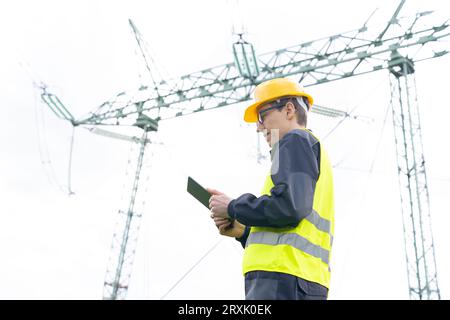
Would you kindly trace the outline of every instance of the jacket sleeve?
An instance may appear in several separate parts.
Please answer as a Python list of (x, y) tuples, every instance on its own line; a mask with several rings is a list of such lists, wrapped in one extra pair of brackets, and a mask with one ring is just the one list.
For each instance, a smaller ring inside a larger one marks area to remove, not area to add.
[(274, 186), (271, 190), (269, 195), (265, 195), (258, 197), (248, 193), (244, 194), (230, 202), (228, 208), (228, 212), (231, 218), (236, 219), (241, 223), (247, 226), (274, 227), (280, 228), (285, 227), (294, 227), (311, 212), (313, 203), (314, 192), (319, 173), (318, 158), (319, 143), (317, 140), (313, 141), (306, 136), (302, 135), (289, 133), (282, 139), (278, 145), (278, 151), (274, 148), (271, 172), (271, 175)]
[(243, 235), (239, 238), (236, 238), (236, 240), (240, 242), (243, 248), (245, 248), (247, 239), (249, 235), (250, 231), (250, 227), (249, 226), (245, 226), (245, 230)]

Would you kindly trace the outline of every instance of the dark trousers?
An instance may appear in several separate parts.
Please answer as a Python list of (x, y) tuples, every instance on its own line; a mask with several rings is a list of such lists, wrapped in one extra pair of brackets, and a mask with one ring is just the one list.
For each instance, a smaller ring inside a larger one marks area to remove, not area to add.
[(246, 273), (245, 277), (245, 286), (246, 300), (327, 300), (328, 289), (320, 284), (308, 281), (289, 274), (275, 272), (259, 271), (254, 271)]

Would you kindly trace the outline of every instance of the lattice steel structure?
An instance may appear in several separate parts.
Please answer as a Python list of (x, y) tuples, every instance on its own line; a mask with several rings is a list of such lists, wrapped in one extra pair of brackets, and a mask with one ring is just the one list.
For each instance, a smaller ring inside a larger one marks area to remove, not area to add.
[(409, 285), (409, 294), (411, 299), (440, 299), (440, 293), (438, 284), (434, 245), (432, 232), (428, 189), (420, 121), (419, 105), (417, 99), (414, 64), (412, 60), (402, 56), (397, 52), (393, 52), (392, 57), (389, 63), (391, 96), (391, 105), (396, 145), (398, 169), (405, 243), (408, 279)]
[[(422, 48), (414, 59), (415, 62), (427, 59), (439, 57), (448, 53), (448, 50), (434, 51), (431, 44), (448, 35), (448, 22), (435, 26), (417, 28), (417, 21), (425, 14), (419, 14), (411, 19), (395, 20), (390, 23), (403, 25), (395, 32), (386, 31), (382, 37), (372, 35), (366, 26), (343, 34), (339, 34), (261, 55), (258, 59), (260, 72), (258, 78), (246, 78), (241, 76), (234, 63), (229, 63), (183, 76), (178, 79), (163, 81), (157, 84), (156, 88), (143, 86), (134, 92), (122, 92), (102, 104), (93, 112), (74, 122), (75, 125), (133, 125), (137, 115), (144, 114), (156, 121), (168, 119), (201, 111), (225, 106), (249, 100), (253, 87), (266, 80), (282, 76), (298, 76), (298, 81), (306, 87), (321, 84), (388, 68), (391, 52), (414, 48)], [(313, 112), (343, 116), (345, 112), (315, 107)]]
[(129, 285), (135, 254), (141, 221), (143, 213), (136, 205), (139, 198), (138, 191), (142, 190), (139, 185), (146, 147), (149, 142), (147, 138), (150, 130), (148, 127), (143, 127), (144, 132), (139, 142), (139, 152), (128, 207), (125, 211), (119, 210), (118, 215), (118, 220), (115, 227), (116, 229), (113, 236), (104, 284), (103, 293), (103, 298), (108, 300), (125, 299)]

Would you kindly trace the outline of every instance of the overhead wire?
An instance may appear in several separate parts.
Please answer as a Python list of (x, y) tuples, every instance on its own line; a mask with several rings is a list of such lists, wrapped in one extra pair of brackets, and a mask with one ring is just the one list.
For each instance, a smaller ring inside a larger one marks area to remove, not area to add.
[[(383, 137), (388, 116), (390, 108), (390, 104), (388, 104), (385, 113), (384, 118), (375, 150), (371, 163), (369, 170), (367, 172), (367, 177), (363, 187), (362, 195), (360, 201), (357, 212), (365, 212), (361, 209), (364, 207), (370, 179), (371, 179), (375, 163), (378, 157), (379, 152), (379, 148)], [(346, 247), (346, 251), (345, 255), (343, 259), (342, 267), (343, 273), (345, 273), (347, 262), (348, 264), (348, 258), (350, 255), (350, 251), (354, 248), (351, 245)], [(349, 234), (350, 243), (352, 243), (356, 233), (360, 229), (354, 228), (350, 228), (350, 236)], [(350, 219), (354, 223), (361, 220), (361, 216), (359, 219)], [(337, 290), (341, 286), (340, 282), (337, 286)], [(346, 277), (340, 277), (341, 281)]]
[[(144, 258), (143, 256), (144, 264), (143, 266), (144, 270), (144, 295), (149, 298), (149, 286), (148, 288), (149, 271), (148, 241), (149, 230), (148, 229), (147, 221), (144, 220), (140, 222), (145, 224), (143, 226), (144, 236), (144, 241), (143, 245), (144, 249)], [(133, 160), (136, 146), (139, 145), (138, 140), (126, 139), (130, 142), (134, 142), (130, 144), (130, 149), (128, 153), (128, 157), (125, 176), (129, 178), (124, 179), (122, 187), (124, 191), (128, 190), (127, 186), (130, 184), (126, 181), (130, 178), (129, 176), (135, 164)], [(148, 143), (153, 146), (162, 146), (158, 151), (163, 151), (169, 156), (170, 160), (175, 159), (172, 152), (165, 143), (158, 142), (155, 135)], [(149, 167), (149, 161), (154, 158), (156, 150), (152, 149), (147, 150), (143, 167)], [(143, 193), (139, 193), (141, 196), (147, 194), (149, 185), (148, 183), (150, 176), (150, 170), (146, 174)], [(174, 163), (173, 169), (179, 170), (183, 175), (187, 175), (187, 170), (181, 167), (179, 162)], [(142, 200), (142, 211), (147, 203), (145, 197), (140, 197)], [(125, 195), (128, 192), (122, 192), (120, 202), (123, 203), (125, 199)], [(117, 138), (111, 135), (107, 135), (108, 137)], [(181, 278), (177, 283), (182, 282)], [(171, 289), (172, 290), (175, 288), (177, 284)], [(193, 267), (188, 272), (192, 271)], [(205, 258), (202, 256), (201, 260)]]
[[(348, 167), (338, 166), (340, 167), (335, 167), (335, 169), (352, 171), (362, 173), (368, 173), (370, 172), (370, 168), (368, 169), (364, 169), (353, 167)], [(442, 177), (438, 177), (432, 176), (428, 179), (431, 181), (438, 181), (448, 183), (450, 183), (450, 178)], [(386, 171), (377, 171), (380, 173), (385, 174), (389, 173)]]
[[(164, 300), (166, 296), (170, 294), (204, 259), (216, 248), (223, 239), (223, 238), (216, 243), (203, 255), (172, 285), (172, 287), (159, 299)], [(173, 154), (171, 146), (173, 147), (173, 145), (167, 143), (157, 142), (161, 147), (159, 150), (164, 152), (169, 159), (174, 165), (171, 169), (178, 171), (178, 173), (187, 178), (189, 175), (185, 166), (180, 165), (179, 161), (175, 163), (173, 160), (178, 158)], [(147, 273), (148, 267), (147, 258), (145, 258), (144, 267), (145, 270), (144, 273)], [(147, 295), (148, 290), (147, 286), (144, 284), (144, 289)], [(148, 278), (148, 275), (144, 275), (145, 278)]]
[[(382, 79), (379, 83), (375, 85), (369, 94), (365, 95), (363, 99), (348, 113), (348, 115), (352, 114), (358, 108), (362, 105), (362, 103), (372, 96), (375, 92), (378, 92), (378, 89), (385, 81)], [(333, 168), (340, 168), (341, 163), (342, 163), (355, 151), (355, 147), (348, 152), (342, 156), (340, 160), (336, 161), (333, 165)], [(333, 132), (342, 124), (344, 120), (348, 119), (348, 116), (347, 116), (341, 120), (332, 130), (331, 129), (325, 137), (329, 137), (331, 134)], [(363, 141), (367, 138), (368, 132), (369, 131), (365, 130), (365, 134), (362, 139)], [(362, 134), (357, 137), (362, 138)], [(352, 117), (357, 119), (357, 116)], [(374, 121), (376, 120), (372, 119), (370, 120)], [(324, 140), (326, 139), (322, 139), (322, 141)]]
[[(377, 89), (386, 81), (383, 79), (371, 89), (369, 94), (365, 95), (361, 101), (356, 104), (355, 107), (353, 107), (351, 111), (346, 114), (330, 131), (322, 138), (322, 141), (326, 140), (344, 121), (350, 118), (352, 118), (351, 116), (363, 103), (364, 102), (376, 92), (378, 92), (378, 90)], [(357, 118), (357, 116), (353, 116), (353, 118)]]
[(60, 191), (69, 195), (74, 194), (71, 188), (71, 177), (72, 155), (74, 140), (74, 130), (72, 133), (70, 148), (70, 152), (68, 172), (68, 184), (65, 186), (59, 181), (52, 163), (46, 137), (47, 130), (43, 108), (39, 108), (40, 105), (37, 90), (45, 90), (46, 86), (43, 81), (39, 80), (38, 75), (31, 71), (29, 63), (23, 61), (19, 61), (18, 64), (25, 72), (30, 79), (33, 85), (34, 91), (33, 95), (35, 116), (36, 132), (39, 157), (45, 175), (50, 185), (56, 186)]
[(39, 108), (38, 100), (35, 92), (34, 96), (35, 106), (35, 116), (38, 144), (38, 150), (42, 167), (45, 174), (50, 184), (54, 186), (62, 192), (67, 194), (67, 187), (62, 184), (57, 177), (51, 159), (47, 143), (46, 136), (46, 126), (43, 108)]
[(382, 126), (381, 131), (376, 147), (374, 157), (372, 160), (371, 165), (369, 171), (370, 174), (372, 174), (375, 162), (376, 161), (379, 150), (379, 148), (381, 144), (382, 139), (385, 128), (386, 123), (390, 108), (390, 107), (389, 103), (386, 109)]
[(69, 155), (68, 170), (68, 189), (69, 195), (73, 195), (75, 194), (72, 189), (71, 177), (72, 169), (73, 148), (74, 144), (75, 130), (75, 126), (72, 126), (72, 134), (71, 138)]
[(160, 299), (160, 300), (164, 300), (167, 296), (171, 292), (185, 279), (187, 275), (193, 271), (209, 254), (223, 241), (223, 237), (221, 237), (221, 239), (214, 244), (198, 261), (194, 263), (194, 265), (185, 272), (174, 284)]

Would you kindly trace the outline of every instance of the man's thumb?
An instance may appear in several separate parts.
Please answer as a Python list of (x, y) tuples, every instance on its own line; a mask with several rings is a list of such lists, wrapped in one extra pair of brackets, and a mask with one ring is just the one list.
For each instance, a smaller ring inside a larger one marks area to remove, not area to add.
[(210, 194), (215, 195), (223, 195), (223, 193), (217, 190), (210, 188), (206, 188), (206, 189)]

